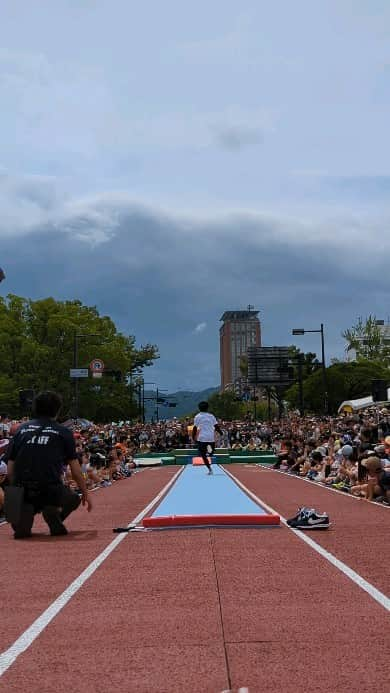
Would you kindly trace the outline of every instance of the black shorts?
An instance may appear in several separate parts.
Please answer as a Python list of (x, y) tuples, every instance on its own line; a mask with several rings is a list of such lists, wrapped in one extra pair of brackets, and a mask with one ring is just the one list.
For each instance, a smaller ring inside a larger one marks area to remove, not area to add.
[[(209, 455), (207, 454), (213, 454), (215, 449), (215, 442), (206, 442), (198, 441), (198, 448), (200, 455), (204, 454)], [(210, 448), (211, 446), (211, 453), (209, 452), (208, 448)]]

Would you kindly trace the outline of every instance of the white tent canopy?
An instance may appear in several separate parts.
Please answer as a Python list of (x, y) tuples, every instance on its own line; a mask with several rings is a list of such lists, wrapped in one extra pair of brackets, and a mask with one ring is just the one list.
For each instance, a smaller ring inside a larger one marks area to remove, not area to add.
[(338, 413), (348, 412), (352, 413), (371, 406), (381, 404), (390, 404), (390, 388), (388, 388), (387, 393), (387, 402), (377, 403), (379, 402), (374, 402), (372, 396), (368, 396), (366, 397), (353, 400), (344, 401), (338, 408)]

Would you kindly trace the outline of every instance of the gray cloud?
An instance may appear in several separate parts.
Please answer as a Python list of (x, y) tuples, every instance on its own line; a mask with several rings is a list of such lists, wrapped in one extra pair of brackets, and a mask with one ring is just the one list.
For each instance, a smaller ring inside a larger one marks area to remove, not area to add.
[[(11, 235), (0, 222), (1, 262), (7, 276), (1, 287), (2, 293), (10, 292), (35, 298), (51, 295), (61, 299), (79, 298), (113, 317), (120, 329), (136, 336), (139, 343), (152, 342), (160, 346), (161, 359), (153, 368), (153, 376), (162, 386), (177, 387), (190, 380), (196, 388), (218, 384), (218, 338), (219, 318), (226, 309), (241, 308), (252, 302), (262, 312), (264, 344), (291, 343), (291, 328), (296, 325), (308, 328), (320, 322), (326, 323), (328, 356), (341, 355), (344, 347), (339, 332), (354, 321), (357, 315), (374, 312), (381, 318), (388, 302), (387, 255), (390, 247), (385, 220), (369, 227), (360, 222), (338, 218), (331, 222), (282, 218), (244, 212), (216, 217), (183, 216), (136, 203), (125, 195), (102, 195), (52, 204), (43, 195), (28, 193), (43, 218), (27, 227), (25, 218)], [(196, 325), (207, 323), (209, 339), (193, 345), (194, 320)], [(304, 346), (318, 351), (318, 345), (308, 337)], [(16, 186), (11, 207), (16, 207), (20, 189)]]

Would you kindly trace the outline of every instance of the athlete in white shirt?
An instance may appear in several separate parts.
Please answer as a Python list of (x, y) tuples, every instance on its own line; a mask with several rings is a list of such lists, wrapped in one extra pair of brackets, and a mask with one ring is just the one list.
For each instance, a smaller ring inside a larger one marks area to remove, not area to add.
[(199, 453), (204, 463), (208, 469), (208, 474), (213, 474), (212, 468), (207, 456), (207, 453), (212, 454), (215, 448), (215, 430), (222, 436), (222, 431), (214, 415), (208, 412), (208, 402), (203, 401), (198, 404), (199, 412), (194, 419), (194, 425), (192, 431), (192, 439), (197, 442)]

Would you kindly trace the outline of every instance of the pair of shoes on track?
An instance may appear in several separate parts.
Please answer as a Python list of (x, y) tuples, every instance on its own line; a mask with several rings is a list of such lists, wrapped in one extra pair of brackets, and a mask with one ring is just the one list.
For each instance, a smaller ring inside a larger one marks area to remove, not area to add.
[(329, 518), (326, 513), (319, 513), (313, 508), (308, 508), (304, 507), (299, 509), (297, 515), (287, 520), (287, 524), (292, 528), (304, 530), (319, 529), (328, 529), (330, 525)]

